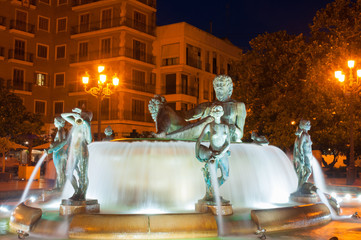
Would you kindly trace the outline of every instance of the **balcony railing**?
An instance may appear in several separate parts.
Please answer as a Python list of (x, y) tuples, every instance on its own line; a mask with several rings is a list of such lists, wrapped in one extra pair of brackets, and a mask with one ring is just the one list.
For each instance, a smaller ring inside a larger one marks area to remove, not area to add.
[(154, 122), (150, 115), (151, 114), (143, 114), (135, 113), (131, 111), (123, 111), (123, 113), (120, 113), (120, 119), (123, 120), (130, 120), (134, 121), (147, 122), (151, 123)]
[(172, 58), (166, 58), (162, 59), (162, 66), (166, 66), (177, 65), (179, 64), (179, 57), (176, 57)]
[(155, 93), (155, 85), (153, 84), (147, 84), (139, 82), (134, 81), (131, 83), (126, 83), (122, 84), (122, 88), (124, 86), (125, 88), (134, 90), (139, 91), (150, 93)]
[(28, 22), (19, 21), (15, 20), (11, 20), (10, 23), (10, 29), (14, 29), (25, 32), (33, 34), (35, 33), (35, 25), (27, 23)]
[(5, 48), (4, 47), (0, 47), (0, 55), (1, 57), (5, 57)]
[[(29, 3), (34, 6), (36, 6), (36, 0), (29, 0)], [(17, 0), (17, 2), (21, 3), (24, 1), (22, 0)]]
[(100, 51), (94, 51), (88, 52), (88, 54), (87, 55), (79, 56), (79, 54), (71, 54), (70, 57), (70, 63), (74, 63), (90, 61), (102, 59), (105, 59), (119, 57), (123, 56), (134, 59), (144, 62), (152, 64), (155, 64), (155, 58), (153, 55), (149, 54), (138, 53), (138, 52), (131, 48), (113, 48), (107, 53), (103, 53)]
[(17, 81), (8, 80), (7, 83), (7, 87), (14, 90), (18, 90), (23, 91), (32, 92), (33, 83), (29, 82), (25, 82), (21, 81), (17, 82)]
[(205, 66), (205, 71), (210, 72), (210, 63), (206, 63)]
[(6, 17), (2, 16), (0, 16), (0, 26), (6, 26)]
[(202, 68), (202, 61), (196, 58), (194, 58), (188, 57), (187, 60), (187, 65), (200, 69)]
[(84, 24), (76, 25), (71, 27), (71, 34), (76, 34), (90, 32), (111, 28), (123, 26), (126, 26), (140, 31), (154, 36), (155, 34), (155, 26), (148, 25), (142, 24), (144, 23), (136, 22), (134, 19), (125, 17), (120, 17), (122, 18), (114, 18), (110, 20), (107, 22), (102, 21), (92, 22), (88, 24)]
[(198, 95), (197, 92), (197, 88), (193, 87), (184, 87), (181, 85), (177, 85), (177, 94), (183, 94), (192, 96), (196, 96)]
[(72, 0), (72, 5), (73, 7), (87, 4), (100, 1), (101, 0)]
[(80, 92), (84, 92), (84, 87), (82, 85), (75, 83), (69, 83), (68, 88), (68, 92), (71, 93)]
[(136, 0), (151, 7), (156, 8), (156, 1), (154, 0)]
[(33, 53), (30, 53), (22, 51), (11, 49), (9, 49), (8, 56), (9, 59), (15, 59), (19, 60), (33, 63)]

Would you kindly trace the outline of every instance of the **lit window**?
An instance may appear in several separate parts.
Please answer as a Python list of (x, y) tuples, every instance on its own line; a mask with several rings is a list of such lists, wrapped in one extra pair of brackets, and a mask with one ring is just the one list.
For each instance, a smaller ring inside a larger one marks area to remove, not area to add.
[(36, 77), (35, 84), (38, 86), (46, 86), (46, 81), (47, 75), (43, 73), (36, 73)]

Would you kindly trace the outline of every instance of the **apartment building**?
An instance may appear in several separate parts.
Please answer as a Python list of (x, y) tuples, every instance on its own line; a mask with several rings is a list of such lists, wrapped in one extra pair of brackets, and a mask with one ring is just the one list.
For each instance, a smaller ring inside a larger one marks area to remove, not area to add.
[[(229, 72), (231, 62), (240, 56), (241, 50), (233, 45), (186, 23), (180, 23), (156, 27), (156, 0), (0, 0), (0, 76), (1, 82), (22, 98), (25, 106), (30, 111), (42, 114), (46, 123), (46, 129), (49, 133), (53, 127), (53, 118), (76, 107), (93, 112), (92, 131), (96, 134), (98, 121), (100, 116), (102, 132), (108, 125), (111, 125), (117, 137), (127, 136), (134, 130), (140, 133), (147, 131), (156, 131), (147, 107), (149, 100), (156, 94), (163, 94), (176, 110), (188, 109), (198, 103), (211, 100), (213, 96), (212, 80), (216, 75)], [(115, 88), (115, 92), (101, 102), (101, 114), (98, 113), (98, 99), (85, 91), (81, 76), (90, 75), (90, 86), (94, 86), (98, 79), (97, 65), (103, 65), (108, 78), (116, 75), (121, 83)]]

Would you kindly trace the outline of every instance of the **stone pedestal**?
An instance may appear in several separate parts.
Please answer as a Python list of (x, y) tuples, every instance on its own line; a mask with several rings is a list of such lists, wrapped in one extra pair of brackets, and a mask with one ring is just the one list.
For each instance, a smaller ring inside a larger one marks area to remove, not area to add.
[(308, 204), (311, 203), (315, 203), (320, 202), (320, 199), (318, 195), (314, 193), (306, 194), (298, 192), (295, 192), (290, 195), (290, 200), (291, 200), (295, 202), (304, 203)]
[(222, 203), (222, 206), (221, 204), (220, 209), (218, 206), (203, 200), (204, 199), (200, 199), (195, 205), (195, 210), (196, 212), (205, 213), (210, 212), (214, 215), (221, 215), (225, 216), (228, 215), (232, 215), (233, 213), (232, 205), (228, 202), (229, 203)]
[(100, 211), (100, 205), (99, 205), (97, 200), (89, 200), (79, 201), (68, 199), (63, 199), (59, 210), (60, 215), (74, 215), (84, 213), (99, 213)]

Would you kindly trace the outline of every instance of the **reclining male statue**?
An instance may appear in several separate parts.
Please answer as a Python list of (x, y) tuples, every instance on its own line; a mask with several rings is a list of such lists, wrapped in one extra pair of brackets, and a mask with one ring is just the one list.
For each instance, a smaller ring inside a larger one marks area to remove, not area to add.
[[(224, 110), (224, 114), (221, 118), (221, 123), (227, 124), (230, 130), (231, 140), (233, 142), (241, 142), (246, 115), (246, 109), (244, 103), (231, 99), (231, 97), (233, 90), (233, 83), (231, 77), (224, 75), (220, 75), (214, 78), (213, 85), (217, 100), (213, 102), (207, 102), (199, 104), (196, 108), (190, 110), (182, 113), (182, 116), (178, 115), (172, 108), (168, 106), (164, 97), (157, 95), (150, 101), (148, 106), (156, 125), (157, 132), (153, 135), (158, 138), (179, 139), (196, 140), (200, 135), (205, 126), (213, 120), (210, 117), (210, 111), (214, 105), (218, 105), (222, 106)], [(200, 119), (198, 122), (187, 124), (187, 121), (197, 120)]]

